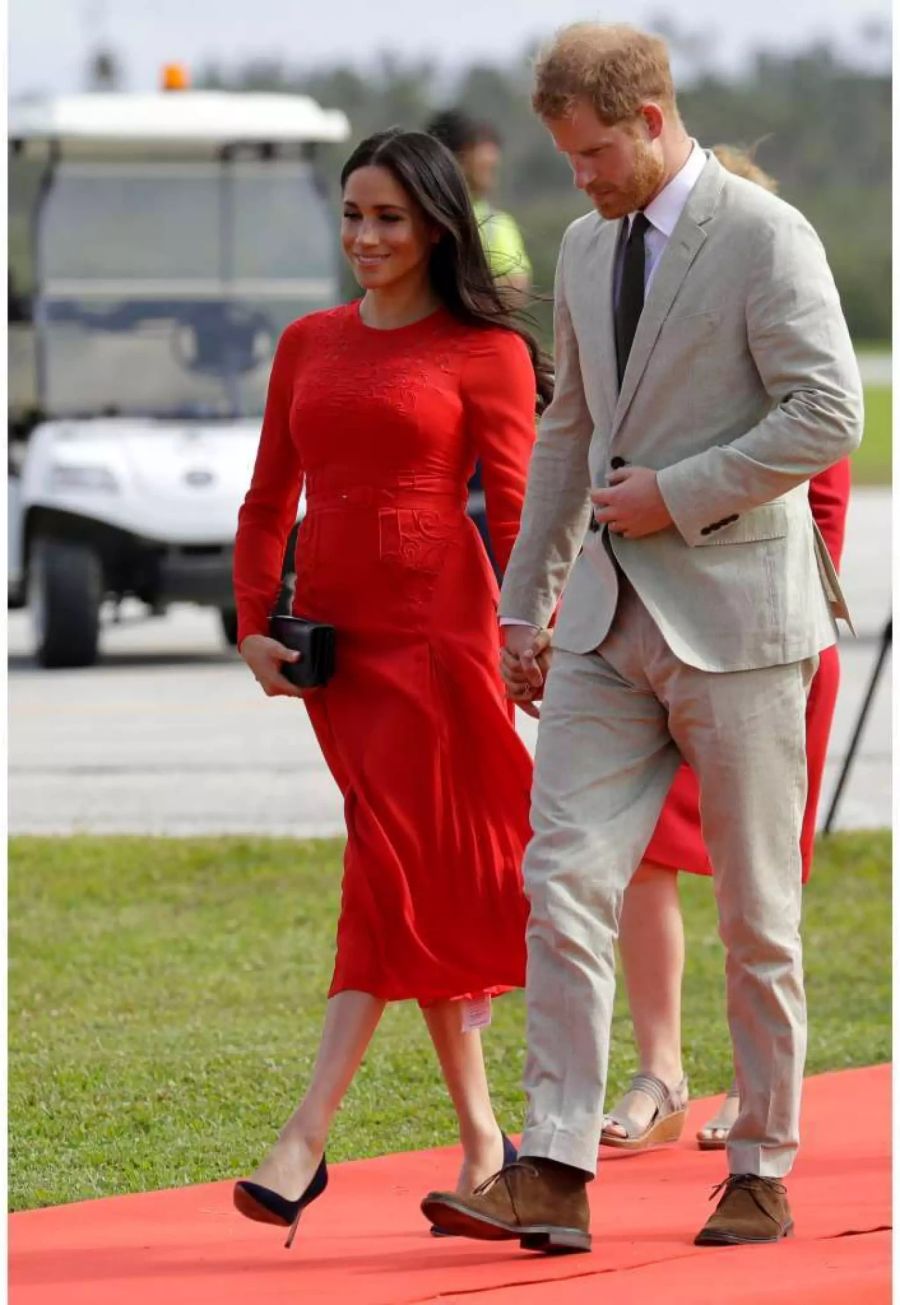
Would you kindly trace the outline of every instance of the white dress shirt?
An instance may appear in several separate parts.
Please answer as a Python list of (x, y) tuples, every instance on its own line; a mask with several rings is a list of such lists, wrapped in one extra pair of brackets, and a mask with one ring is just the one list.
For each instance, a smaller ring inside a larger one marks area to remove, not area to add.
[[(708, 157), (693, 138), (691, 152), (680, 170), (642, 211), (651, 225), (644, 234), (645, 258), (645, 300), (656, 269), (688, 199), (706, 164)], [(614, 277), (614, 297), (617, 302), (621, 279), (624, 244), (622, 240)], [(515, 618), (505, 617), (500, 620), (500, 626), (531, 624)], [(629, 234), (636, 214), (632, 212), (627, 217)]]

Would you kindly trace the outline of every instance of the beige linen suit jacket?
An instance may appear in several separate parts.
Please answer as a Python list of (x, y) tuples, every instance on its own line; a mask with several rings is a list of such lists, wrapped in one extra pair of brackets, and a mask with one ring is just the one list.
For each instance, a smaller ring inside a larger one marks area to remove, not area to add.
[[(521, 529), (503, 582), (500, 615), (545, 626), (565, 586), (554, 645), (583, 654), (602, 643), (616, 610), (618, 584), (609, 547), (673, 651), (685, 663), (708, 671), (737, 671), (803, 660), (835, 641), (835, 617), (850, 619), (830, 559), (813, 523), (808, 502), (807, 480), (859, 446), (863, 425), (859, 371), (822, 244), (802, 215), (776, 196), (728, 172), (710, 155), (655, 270), (619, 392), (617, 383), (612, 291), (619, 224), (589, 213), (567, 228), (560, 251), (555, 288), (556, 392), (541, 421), (530, 471)], [(590, 530), (590, 488), (604, 485), (613, 457), (653, 469), (674, 525), (638, 540)]]

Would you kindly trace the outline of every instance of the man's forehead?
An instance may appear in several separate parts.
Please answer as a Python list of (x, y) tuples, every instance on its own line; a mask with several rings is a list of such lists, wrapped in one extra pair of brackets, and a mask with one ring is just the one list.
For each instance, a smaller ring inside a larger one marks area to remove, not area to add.
[(623, 125), (603, 122), (597, 115), (592, 105), (588, 101), (580, 100), (574, 103), (570, 111), (563, 117), (547, 120), (547, 126), (559, 148), (571, 150), (576, 149), (589, 148), (617, 138), (623, 134)]

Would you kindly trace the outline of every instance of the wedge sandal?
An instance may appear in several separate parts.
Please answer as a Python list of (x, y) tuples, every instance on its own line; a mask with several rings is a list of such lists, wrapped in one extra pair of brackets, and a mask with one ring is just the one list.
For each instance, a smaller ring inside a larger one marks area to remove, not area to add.
[[(642, 1092), (654, 1102), (656, 1109), (650, 1121), (645, 1125), (634, 1120), (619, 1104), (606, 1117), (600, 1140), (600, 1145), (624, 1150), (637, 1151), (661, 1144), (676, 1141), (681, 1137), (686, 1118), (688, 1099), (688, 1083), (686, 1077), (672, 1089), (654, 1074), (638, 1073), (632, 1078), (628, 1092)], [(623, 1137), (609, 1131), (609, 1124), (618, 1125), (626, 1133)]]

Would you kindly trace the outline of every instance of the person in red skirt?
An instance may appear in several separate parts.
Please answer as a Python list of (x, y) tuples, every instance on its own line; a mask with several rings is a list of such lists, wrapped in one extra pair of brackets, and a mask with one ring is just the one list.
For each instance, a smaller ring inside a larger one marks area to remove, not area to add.
[[(690, 767), (684, 763), (677, 772), (656, 829), (641, 864), (625, 893), (619, 928), (619, 948), (640, 1066), (626, 1093), (607, 1114), (600, 1144), (632, 1151), (679, 1138), (683, 1128), (689, 1089), (683, 1073), (681, 1041), (681, 987), (684, 964), (684, 932), (678, 897), (677, 871), (708, 875), (713, 873), (701, 832), (698, 783)], [(837, 645), (823, 651), (809, 695), (806, 713), (808, 792), (801, 839), (804, 884), (810, 875), (817, 813), (829, 737), (839, 685), (839, 659)], [(840, 566), (851, 480), (849, 459), (844, 459), (809, 481), (810, 508), (836, 569)], [(700, 1149), (724, 1149), (729, 1131), (739, 1112), (738, 1087), (733, 1081), (719, 1111), (697, 1132)], [(743, 151), (719, 145), (714, 152), (725, 167), (773, 191), (776, 183)]]
[[(462, 173), (446, 147), (424, 133), (390, 130), (360, 143), (342, 170), (342, 245), (364, 295), (358, 301), (309, 315), (286, 328), (276, 350), (253, 481), (240, 513), (234, 564), (240, 655), (269, 696), (302, 696), (324, 758), (343, 794), (347, 832), (335, 965), (320, 1046), (306, 1093), (252, 1176), (235, 1184), (234, 1205), (248, 1218), (294, 1228), (303, 1208), (323, 1192), (327, 1179), (324, 1155), (329, 1128), (389, 1000), (419, 1002), (458, 1118), (463, 1157), (458, 1190), (468, 1193), (515, 1154), (494, 1119), (478, 1032), (493, 996), (524, 984), (526, 917), (520, 862), (529, 833), (530, 756), (517, 734), (498, 671), (497, 585), (483, 545), (466, 511), (467, 481), (481, 460), (494, 555), (505, 566), (518, 530), (537, 411), (550, 396), (551, 374), (533, 339), (510, 315), (489, 271)], [(336, 629), (336, 671), (327, 686), (301, 693), (280, 672), (292, 653), (269, 635), (269, 616), (280, 588), (283, 552), (304, 483), (308, 500), (296, 547), (295, 614), (331, 624)], [(283, 993), (287, 1017), (302, 993)]]

